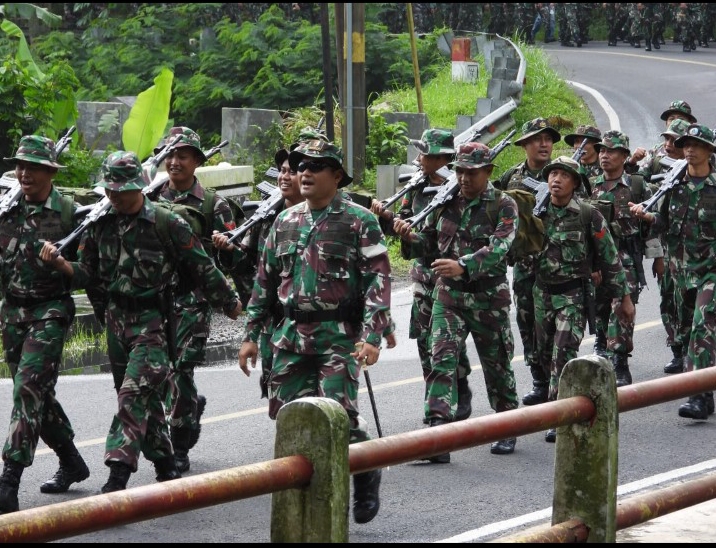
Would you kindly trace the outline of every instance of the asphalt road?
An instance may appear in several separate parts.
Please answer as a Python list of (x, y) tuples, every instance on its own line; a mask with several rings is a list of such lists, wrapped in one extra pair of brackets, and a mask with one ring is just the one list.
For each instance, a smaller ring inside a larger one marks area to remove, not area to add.
[[(514, 455), (493, 456), (486, 445), (453, 453), (448, 466), (419, 462), (390, 467), (383, 475), (381, 512), (369, 525), (350, 524), (350, 542), (432, 542), (450, 540), (472, 542), (489, 540), (549, 520), (554, 472), (554, 447), (539, 433), (519, 438)], [(623, 45), (611, 49), (604, 43), (591, 43), (582, 48), (565, 48), (552, 44), (546, 47), (555, 68), (583, 94), (601, 129), (620, 128), (630, 136), (632, 146), (649, 146), (659, 141), (664, 125), (658, 116), (673, 99), (689, 101), (697, 118), (710, 127), (716, 125), (716, 106), (713, 101), (716, 84), (716, 48), (683, 53), (679, 45), (668, 44), (650, 53)], [(259, 400), (258, 374), (247, 379), (232, 361), (197, 370), (196, 382), (208, 401), (200, 443), (191, 452), (191, 475), (272, 459), (275, 424), (267, 417), (266, 400)], [(620, 415), (619, 480), (621, 494), (669, 483), (716, 467), (713, 447), (716, 436), (716, 419), (697, 423), (677, 416), (678, 401)], [(41, 444), (34, 465), (25, 471), (20, 490), (20, 506), (24, 509), (98, 494), (109, 473), (103, 462), (104, 441), (116, 403), (110, 376), (101, 375), (62, 377), (56, 391), (76, 429), (76, 440), (91, 470), (91, 477), (62, 495), (40, 495), (38, 485), (55, 473), (57, 459)], [(70, 542), (269, 542), (270, 496), (265, 496), (71, 538)], [(423, 384), (414, 341), (407, 338), (411, 297), (406, 287), (393, 292), (393, 308), (398, 329), (398, 347), (383, 352), (380, 362), (370, 370), (384, 436), (422, 429)], [(634, 383), (662, 377), (662, 367), (670, 358), (658, 312), (658, 288), (651, 277), (638, 305), (634, 355), (630, 360)], [(473, 417), (491, 414), (474, 344), (467, 344), (472, 362)], [(530, 389), (531, 380), (512, 313), (516, 349), (513, 362), (520, 396)], [(154, 483), (152, 465), (142, 458), (139, 471), (131, 477), (129, 487)], [(0, 383), (0, 417), (9, 417), (12, 386), (4, 379)], [(359, 402), (371, 430), (376, 435), (369, 399), (363, 388)], [(591, 354), (594, 338), (586, 336), (580, 354)]]

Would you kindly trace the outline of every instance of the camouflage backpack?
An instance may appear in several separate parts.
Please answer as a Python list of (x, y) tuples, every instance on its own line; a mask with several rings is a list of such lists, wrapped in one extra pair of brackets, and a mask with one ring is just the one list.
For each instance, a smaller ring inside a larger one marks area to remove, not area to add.
[(493, 226), (497, 226), (498, 211), (501, 193), (504, 192), (515, 200), (518, 206), (519, 226), (513, 242), (507, 255), (507, 261), (509, 265), (513, 265), (522, 259), (541, 252), (545, 242), (545, 232), (542, 220), (532, 214), (535, 206), (535, 197), (532, 192), (520, 189), (502, 190), (496, 189), (494, 200), (487, 203), (487, 214)]

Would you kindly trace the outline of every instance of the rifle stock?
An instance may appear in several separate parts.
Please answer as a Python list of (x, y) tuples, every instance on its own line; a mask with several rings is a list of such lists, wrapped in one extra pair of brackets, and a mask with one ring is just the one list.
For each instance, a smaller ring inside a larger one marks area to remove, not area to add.
[(573, 160), (579, 163), (581, 159), (584, 154), (585, 150), (584, 150), (587, 143), (587, 139), (585, 136), (581, 142), (579, 146), (575, 151), (572, 156), (572, 160)]
[(644, 211), (648, 211), (654, 207), (664, 194), (680, 183), (686, 171), (688, 163), (685, 159), (682, 159), (674, 161), (669, 171), (664, 174), (664, 178), (659, 188), (651, 197), (640, 204), (643, 207)]
[(254, 226), (259, 223), (276, 215), (280, 206), (283, 202), (283, 197), (279, 188), (275, 188), (269, 197), (261, 201), (255, 212), (238, 227), (232, 230), (222, 233), (229, 237), (228, 243), (233, 243), (241, 238)]

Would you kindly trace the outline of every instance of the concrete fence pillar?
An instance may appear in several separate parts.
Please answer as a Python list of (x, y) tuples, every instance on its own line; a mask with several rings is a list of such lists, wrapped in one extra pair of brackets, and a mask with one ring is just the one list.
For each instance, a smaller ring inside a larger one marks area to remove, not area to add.
[(617, 465), (618, 461), (618, 412), (616, 384), (613, 369), (607, 359), (594, 355), (569, 360), (563, 371), (559, 383), (559, 399), (585, 395), (594, 402), (596, 410), (595, 418), (591, 423), (567, 425), (557, 428), (555, 463), (552, 526), (579, 517), (589, 528), (588, 542), (616, 542)]
[(349, 423), (347, 414), (341, 405), (327, 398), (307, 397), (292, 402), (282, 407), (278, 414), (274, 459), (294, 455), (303, 455), (313, 463), (314, 471), (310, 485), (304, 489), (295, 489), (277, 492), (272, 495), (271, 524), (271, 543), (348, 543), (348, 520), (350, 485), (350, 474), (348, 458), (349, 436)]

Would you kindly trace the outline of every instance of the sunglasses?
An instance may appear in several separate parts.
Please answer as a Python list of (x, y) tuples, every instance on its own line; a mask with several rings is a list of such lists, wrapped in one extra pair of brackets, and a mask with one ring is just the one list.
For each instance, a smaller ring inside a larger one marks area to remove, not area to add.
[(297, 169), (298, 172), (303, 172), (309, 170), (313, 173), (318, 173), (328, 168), (334, 169), (330, 164), (324, 162), (312, 161), (303, 161), (298, 164)]

